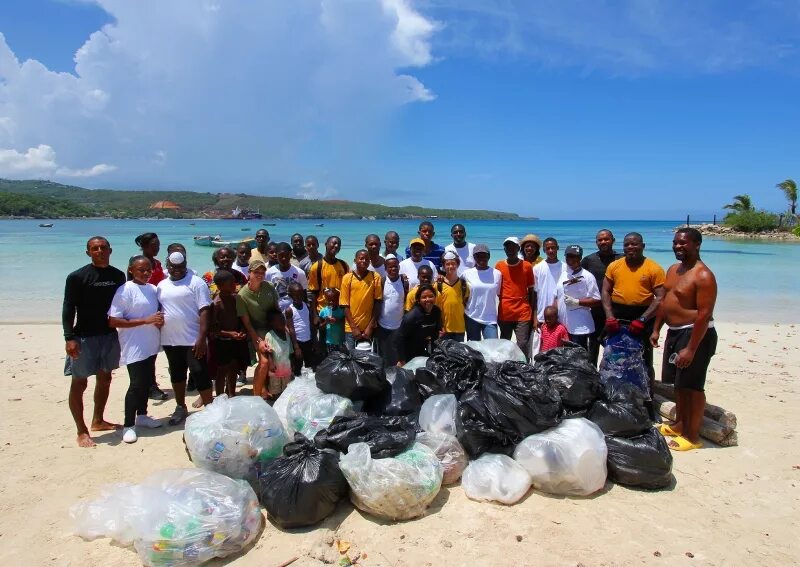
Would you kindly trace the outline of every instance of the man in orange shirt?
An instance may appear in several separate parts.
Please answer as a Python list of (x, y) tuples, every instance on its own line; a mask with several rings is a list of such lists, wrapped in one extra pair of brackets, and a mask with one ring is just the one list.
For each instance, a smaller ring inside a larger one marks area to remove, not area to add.
[(630, 233), (625, 236), (623, 246), (624, 257), (614, 261), (608, 265), (602, 287), (602, 302), (606, 317), (605, 329), (607, 333), (617, 333), (621, 328), (620, 320), (629, 322), (628, 330), (632, 335), (643, 338), (643, 356), (652, 383), (655, 375), (653, 367), (653, 353), (649, 338), (653, 330), (655, 316), (659, 305), (664, 296), (665, 272), (656, 262), (644, 256), (645, 245), (642, 236), (638, 233)]
[(520, 245), (517, 237), (507, 237), (503, 245), (506, 259), (497, 262), (495, 268), (500, 272), (502, 277), (498, 316), (498, 323), (500, 330), (500, 337), (504, 339), (511, 339), (512, 333), (516, 334), (516, 342), (523, 353), (527, 353), (527, 347), (531, 330), (531, 322), (533, 315), (532, 305), (536, 305), (533, 300), (534, 282), (532, 265), (528, 262), (519, 258)]

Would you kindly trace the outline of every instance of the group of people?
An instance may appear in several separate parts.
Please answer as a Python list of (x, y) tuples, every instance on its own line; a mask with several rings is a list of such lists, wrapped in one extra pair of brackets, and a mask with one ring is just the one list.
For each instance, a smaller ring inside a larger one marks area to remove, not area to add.
[(705, 374), (716, 345), (712, 314), (716, 296), (714, 276), (698, 257), (703, 236), (693, 228), (679, 229), (672, 244), (678, 262), (666, 271), (644, 254), (644, 238), (635, 231), (624, 236), (622, 254), (614, 250), (615, 238), (609, 229), (596, 234), (597, 251), (586, 255), (580, 245), (569, 244), (560, 259), (557, 239), (510, 236), (503, 241), (504, 257), (491, 266), (489, 246), (468, 242), (466, 228), (460, 223), (451, 227), (452, 242), (443, 247), (434, 241), (434, 224), (425, 220), (402, 253), (398, 233), (369, 234), (350, 264), (339, 257), (341, 238), (329, 236), (321, 253), (317, 236), (293, 234), (289, 242), (272, 242), (266, 228), (256, 232), (256, 247), (216, 248), (212, 256), (215, 271), (199, 275), (187, 265), (187, 250), (178, 243), (168, 246), (165, 271), (157, 257), (161, 243), (153, 232), (136, 237), (143, 254), (130, 258), (126, 274), (110, 266), (111, 245), (101, 236), (88, 239), (86, 252), (92, 262), (67, 277), (63, 314), (68, 371), (72, 376), (70, 407), (77, 426), (79, 446), (94, 445), (83, 418), (83, 396), (89, 376), (97, 376), (92, 432), (117, 428), (103, 419), (112, 370), (126, 364), (131, 382), (125, 398), (124, 442), (136, 442), (136, 428), (160, 427), (163, 423), (147, 416), (148, 399), (167, 399), (156, 383), (155, 362), (159, 350), (166, 354), (176, 407), (167, 423), (177, 426), (187, 417), (186, 391), (198, 390), (197, 408), (213, 402), (213, 393), (235, 395), (249, 365), (255, 365), (252, 393), (273, 401), (304, 366), (313, 369), (328, 353), (338, 350), (370, 350), (381, 355), (386, 365), (402, 365), (417, 356), (427, 356), (437, 340), (513, 339), (528, 358), (568, 342), (582, 346), (596, 365), (603, 336), (623, 329), (640, 339), (651, 382), (654, 378), (653, 353), (663, 324), (668, 325), (662, 379), (677, 386), (677, 422), (661, 426), (676, 450), (698, 448), (703, 411)]

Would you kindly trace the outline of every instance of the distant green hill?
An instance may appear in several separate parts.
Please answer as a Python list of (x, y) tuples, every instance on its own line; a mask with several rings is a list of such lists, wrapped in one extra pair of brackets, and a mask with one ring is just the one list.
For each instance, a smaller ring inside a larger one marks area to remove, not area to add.
[[(374, 217), (380, 219), (438, 217), (470, 220), (481, 219), (518, 219), (519, 215), (512, 213), (477, 210), (435, 209), (416, 206), (395, 207), (342, 200), (311, 200), (221, 193), (217, 194), (186, 191), (135, 191), (100, 189), (93, 190), (41, 180), (14, 180), (0, 179), (0, 216), (32, 216), (38, 218), (54, 218), (84, 216), (106, 216), (122, 218), (155, 217), (186, 218), (202, 217), (217, 218), (229, 215), (234, 208), (257, 210), (266, 218), (351, 218)], [(170, 201), (180, 206), (178, 210), (149, 208), (157, 201)]]

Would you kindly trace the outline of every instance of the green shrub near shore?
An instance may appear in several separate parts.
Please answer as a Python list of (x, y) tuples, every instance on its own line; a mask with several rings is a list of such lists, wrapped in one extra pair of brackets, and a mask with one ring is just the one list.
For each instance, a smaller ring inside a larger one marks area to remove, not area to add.
[(741, 210), (741, 211), (730, 213), (724, 217), (723, 224), (730, 227), (739, 232), (752, 233), (773, 230), (779, 228), (779, 216), (764, 210)]

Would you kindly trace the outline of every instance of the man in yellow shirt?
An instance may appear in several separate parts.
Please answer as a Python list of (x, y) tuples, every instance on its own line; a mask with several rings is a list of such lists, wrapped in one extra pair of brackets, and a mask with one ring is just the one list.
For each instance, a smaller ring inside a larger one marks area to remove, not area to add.
[(340, 299), (340, 305), (344, 308), (345, 316), (345, 345), (348, 350), (353, 350), (359, 341), (370, 341), (377, 326), (377, 319), (380, 312), (380, 302), (382, 298), (382, 283), (381, 276), (375, 272), (369, 270), (370, 260), (368, 251), (363, 249), (357, 252), (355, 258), (355, 272), (347, 273), (342, 279)]
[[(649, 337), (653, 330), (655, 316), (659, 305), (664, 296), (665, 272), (657, 263), (643, 255), (645, 247), (641, 234), (633, 232), (625, 236), (623, 246), (624, 257), (614, 261), (608, 265), (602, 287), (602, 303), (606, 318), (605, 331), (610, 334), (618, 332), (621, 326), (620, 320), (628, 322), (628, 330), (633, 336)], [(643, 356), (652, 383), (655, 375), (653, 367), (653, 352), (649, 340), (642, 340)]]
[(251, 260), (260, 260), (266, 264), (269, 268), (269, 259), (267, 249), (270, 242), (270, 235), (267, 229), (258, 229), (255, 236), (257, 247), (251, 251)]
[(308, 287), (309, 295), (319, 311), (327, 305), (323, 292), (325, 288), (333, 288), (340, 290), (344, 275), (349, 271), (347, 263), (336, 257), (341, 248), (341, 239), (337, 236), (330, 236), (325, 242), (325, 253), (323, 257), (312, 264), (308, 274)]

